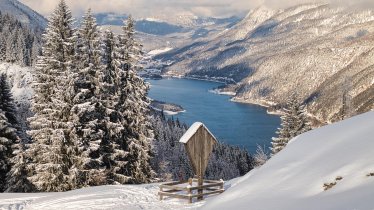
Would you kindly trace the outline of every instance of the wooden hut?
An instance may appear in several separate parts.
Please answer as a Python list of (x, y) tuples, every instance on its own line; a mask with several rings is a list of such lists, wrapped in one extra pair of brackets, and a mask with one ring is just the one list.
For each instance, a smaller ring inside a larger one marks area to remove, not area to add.
[[(161, 201), (164, 195), (166, 196), (189, 199), (189, 202), (192, 202), (192, 198), (197, 197), (198, 200), (202, 200), (204, 195), (208, 195), (212, 194), (221, 193), (224, 191), (223, 186), (223, 180), (216, 181), (212, 180), (204, 180), (204, 175), (208, 164), (209, 158), (217, 141), (214, 136), (203, 123), (197, 122), (190, 127), (180, 140), (180, 143), (184, 144), (195, 175), (196, 176), (193, 180), (192, 178), (187, 181), (172, 182), (160, 185), (160, 189), (159, 193)], [(197, 182), (197, 186), (193, 186), (193, 182)], [(181, 194), (184, 190), (187, 194)], [(197, 190), (197, 193), (194, 193), (194, 190)], [(187, 185), (182, 185), (187, 183)]]

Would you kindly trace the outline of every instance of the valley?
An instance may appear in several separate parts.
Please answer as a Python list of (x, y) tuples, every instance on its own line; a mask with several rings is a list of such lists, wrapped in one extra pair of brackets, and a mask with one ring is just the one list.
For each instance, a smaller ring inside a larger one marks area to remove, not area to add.
[(280, 110), (291, 95), (295, 95), (306, 104), (308, 113), (323, 124), (340, 120), (346, 114), (343, 107), (343, 95), (349, 95), (349, 106), (353, 113), (362, 113), (373, 109), (374, 99), (373, 88), (374, 69), (373, 64), (374, 20), (372, 10), (350, 10), (346, 8), (339, 8), (323, 4), (306, 4), (282, 10), (275, 10), (264, 7), (260, 7), (251, 11), (242, 21), (229, 29), (210, 37), (188, 44), (183, 47), (155, 56), (155, 60), (161, 60), (169, 64), (163, 68), (163, 74), (207, 79), (211, 78), (230, 83), (224, 90), (237, 93), (233, 100), (242, 102), (260, 104), (268, 107), (272, 110)]

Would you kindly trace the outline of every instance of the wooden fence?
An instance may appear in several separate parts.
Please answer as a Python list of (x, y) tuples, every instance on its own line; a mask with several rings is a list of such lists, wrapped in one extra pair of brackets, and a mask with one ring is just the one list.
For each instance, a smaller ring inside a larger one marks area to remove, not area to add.
[(218, 194), (224, 192), (224, 180), (217, 181), (213, 180), (203, 180), (203, 185), (198, 186), (198, 179), (194, 178), (187, 181), (181, 181), (165, 183), (160, 185), (160, 190), (157, 194), (160, 196), (160, 200), (163, 200), (164, 196), (176, 198), (187, 199), (192, 204), (193, 198), (198, 198), (198, 200), (203, 199), (203, 196), (214, 194)]

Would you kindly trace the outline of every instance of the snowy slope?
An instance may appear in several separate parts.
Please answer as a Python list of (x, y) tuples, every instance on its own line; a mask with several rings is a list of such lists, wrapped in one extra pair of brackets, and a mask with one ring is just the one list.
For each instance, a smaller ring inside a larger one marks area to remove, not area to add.
[(31, 87), (32, 81), (32, 73), (33, 69), (30, 67), (22, 67), (18, 65), (15, 64), (5, 63), (0, 62), (0, 73), (5, 73), (8, 77), (9, 82), (11, 86), (11, 91), (15, 100), (20, 103), (28, 103), (31, 98), (33, 94), (33, 91)]
[[(135, 20), (135, 28), (137, 32), (138, 39), (140, 39), (146, 52), (163, 48), (174, 48), (204, 37), (208, 37), (218, 33), (223, 30), (229, 28), (239, 22), (243, 18), (234, 16), (227, 18), (199, 17), (189, 13), (182, 13), (174, 12), (173, 14), (169, 13), (166, 15), (162, 15), (155, 17), (140, 17)], [(123, 20), (129, 16), (125, 14), (107, 13), (97, 13), (95, 16), (99, 25), (105, 29), (112, 29), (116, 34), (120, 31), (123, 24)]]
[(27, 6), (21, 3), (17, 0), (0, 0), (0, 12), (4, 13), (5, 14), (10, 14), (15, 17), (22, 23), (28, 26), (31, 26), (31, 28), (36, 28), (40, 30), (44, 29), (47, 23), (47, 20), (42, 16)]
[[(369, 112), (350, 119), (302, 134), (291, 141), (289, 145), (260, 168), (248, 174), (239, 180), (236, 185), (217, 197), (209, 201), (202, 209), (206, 210), (229, 209), (242, 210), (240, 209), (265, 210), (338, 210), (374, 210), (374, 176), (366, 176), (374, 171), (374, 112)], [(329, 190), (324, 191), (323, 184), (333, 182), (338, 183)], [(335, 181), (341, 175), (342, 180)]]

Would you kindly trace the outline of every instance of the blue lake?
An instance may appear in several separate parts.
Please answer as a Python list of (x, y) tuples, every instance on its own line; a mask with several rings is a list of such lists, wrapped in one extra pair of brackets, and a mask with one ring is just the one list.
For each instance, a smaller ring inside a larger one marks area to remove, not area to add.
[(254, 153), (258, 144), (267, 148), (270, 147), (271, 138), (275, 136), (275, 132), (280, 123), (280, 117), (267, 114), (266, 109), (260, 106), (231, 102), (230, 96), (220, 95), (209, 92), (212, 89), (221, 85), (220, 83), (185, 79), (169, 78), (171, 79), (153, 80), (147, 80), (151, 85), (149, 96), (153, 99), (181, 105), (186, 111), (173, 116), (181, 121), (186, 123), (190, 126), (193, 123), (197, 121), (203, 122), (216, 137), (220, 141), (224, 142), (228, 144), (240, 146), (246, 148), (249, 152)]

